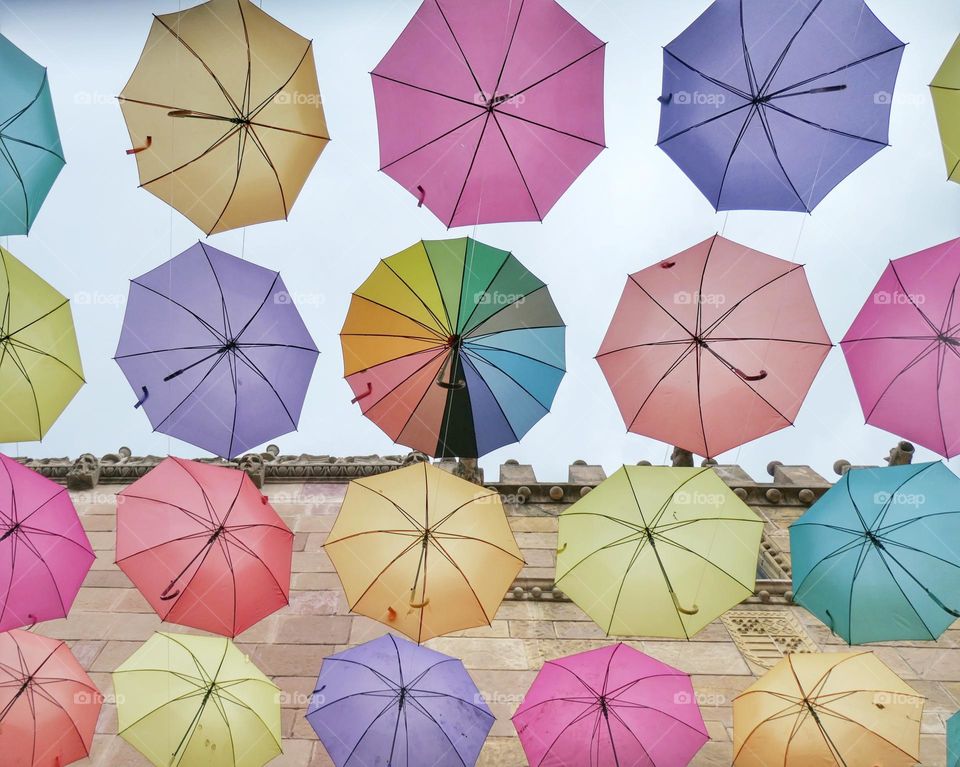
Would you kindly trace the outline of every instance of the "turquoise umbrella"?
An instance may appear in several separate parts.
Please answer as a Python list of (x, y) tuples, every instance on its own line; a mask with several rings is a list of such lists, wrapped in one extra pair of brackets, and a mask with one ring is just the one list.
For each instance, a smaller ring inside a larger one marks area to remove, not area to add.
[(813, 613), (850, 644), (894, 640), (936, 640), (960, 615), (960, 480), (941, 462), (923, 464), (849, 470), (812, 508), (789, 527), (795, 601)]
[(947, 755), (947, 767), (960, 767), (960, 711), (948, 719), (946, 725)]
[(54, 112), (46, 69), (33, 60), (0, 34), (0, 235), (19, 235), (28, 233), (41, 206), (65, 162)]

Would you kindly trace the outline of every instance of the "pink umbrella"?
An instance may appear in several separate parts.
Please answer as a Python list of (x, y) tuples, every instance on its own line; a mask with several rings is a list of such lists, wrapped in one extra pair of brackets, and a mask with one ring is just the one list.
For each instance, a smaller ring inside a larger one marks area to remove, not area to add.
[(0, 454), (0, 632), (66, 616), (95, 557), (85, 532), (66, 488), (51, 481), (7, 456)]
[(449, 227), (494, 222), (542, 220), (564, 192), (604, 147), (603, 84), (604, 44), (552, 0), (426, 0), (372, 74), (379, 126), (381, 169), (417, 197)]
[(619, 643), (546, 662), (541, 669), (512, 719), (531, 767), (658, 767), (684, 767), (709, 739), (689, 676), (624, 644)]
[(890, 262), (841, 343), (867, 423), (889, 431), (924, 446), (949, 459), (960, 453), (960, 406), (956, 395), (960, 387), (960, 302), (957, 295), (960, 282), (960, 238)]

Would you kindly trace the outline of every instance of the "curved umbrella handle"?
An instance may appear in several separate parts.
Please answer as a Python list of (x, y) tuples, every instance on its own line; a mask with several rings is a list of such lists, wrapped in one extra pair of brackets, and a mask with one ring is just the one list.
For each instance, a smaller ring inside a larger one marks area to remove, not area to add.
[(671, 596), (677, 610), (684, 615), (696, 615), (699, 611), (700, 607), (695, 604), (689, 609), (682, 606), (676, 594), (671, 589)]
[(144, 151), (148, 149), (152, 146), (152, 136), (148, 135), (146, 139), (144, 144), (130, 149), (126, 150), (126, 155), (132, 155), (137, 154)]
[(749, 375), (737, 368), (733, 368), (734, 372), (745, 381), (758, 381), (762, 380), (766, 378), (768, 374), (766, 370), (762, 370), (756, 375)]
[(423, 186), (419, 185), (417, 186), (418, 196), (418, 208), (423, 206), (425, 201), (426, 196), (426, 192)]
[(134, 408), (137, 409), (141, 407), (145, 403), (149, 396), (148, 390), (146, 386), (141, 386), (142, 392), (142, 397), (135, 403)]
[(410, 607), (416, 609), (420, 609), (427, 606), (430, 602), (430, 598), (428, 597), (422, 601), (418, 602), (414, 602), (412, 598), (409, 603)]
[(460, 380), (448, 382), (437, 380), (437, 385), (445, 389), (452, 390), (456, 390), (465, 388), (465, 380)]
[(169, 601), (174, 599), (180, 595), (180, 589), (171, 592), (176, 582), (177, 581), (172, 581), (164, 590), (160, 595), (160, 599), (163, 601)]
[(657, 98), (658, 102), (664, 105), (668, 105), (672, 102), (673, 98), (673, 93), (671, 92), (664, 96), (662, 95)]
[(564, 542), (562, 546), (556, 549), (556, 553), (558, 554), (562, 553), (567, 549), (568, 543), (569, 542)]
[(351, 404), (356, 404), (359, 400), (363, 399), (368, 396), (372, 393), (372, 384), (369, 380), (365, 383), (367, 387), (365, 391), (351, 399)]

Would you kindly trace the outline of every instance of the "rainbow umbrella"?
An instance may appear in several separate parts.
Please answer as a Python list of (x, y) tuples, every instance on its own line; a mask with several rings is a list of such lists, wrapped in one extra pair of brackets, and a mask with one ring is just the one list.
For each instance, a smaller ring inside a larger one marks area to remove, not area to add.
[(949, 179), (960, 184), (960, 36), (958, 36), (930, 86), (937, 117)]
[(354, 294), (341, 333), (345, 375), (363, 412), (393, 440), (436, 457), (478, 457), (504, 445), (519, 441), (535, 423), (547, 414), (564, 373), (564, 325), (545, 284), (526, 269), (512, 254), (466, 238), (422, 242), (382, 261)]

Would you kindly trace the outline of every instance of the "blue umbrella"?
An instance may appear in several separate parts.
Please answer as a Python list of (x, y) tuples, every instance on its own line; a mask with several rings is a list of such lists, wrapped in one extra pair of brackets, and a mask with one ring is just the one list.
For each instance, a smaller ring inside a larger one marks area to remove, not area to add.
[(947, 749), (947, 767), (960, 767), (960, 711), (949, 718), (946, 723)]
[(960, 595), (960, 480), (940, 462), (925, 464), (849, 470), (809, 511), (789, 527), (795, 601), (818, 617), (849, 644), (893, 640), (925, 639), (934, 641), (959, 617)]

